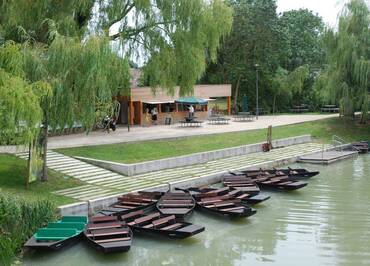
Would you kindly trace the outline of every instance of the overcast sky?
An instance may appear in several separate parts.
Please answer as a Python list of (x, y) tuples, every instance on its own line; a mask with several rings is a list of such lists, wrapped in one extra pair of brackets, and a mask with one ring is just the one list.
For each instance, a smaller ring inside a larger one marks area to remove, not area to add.
[(328, 24), (332, 27), (336, 25), (337, 21), (338, 14), (342, 9), (346, 1), (347, 0), (277, 0), (278, 8), (278, 12), (281, 12), (289, 10), (302, 8), (306, 8), (313, 11), (321, 16), (326, 24)]

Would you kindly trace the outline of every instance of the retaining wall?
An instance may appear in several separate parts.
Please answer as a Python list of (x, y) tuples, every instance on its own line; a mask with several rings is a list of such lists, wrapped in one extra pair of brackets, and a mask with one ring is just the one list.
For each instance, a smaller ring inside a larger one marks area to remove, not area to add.
[[(186, 166), (203, 163), (210, 161), (231, 157), (253, 153), (262, 151), (262, 143), (257, 143), (255, 144), (245, 145), (241, 146), (217, 150), (192, 154), (188, 155), (157, 160), (131, 164), (126, 164), (83, 157), (75, 157), (75, 158), (100, 167), (122, 174), (127, 176), (131, 176), (139, 174), (173, 168)], [(275, 148), (280, 148), (293, 145), (311, 142), (311, 135), (304, 135), (295, 137), (280, 139), (272, 141), (272, 146)]]

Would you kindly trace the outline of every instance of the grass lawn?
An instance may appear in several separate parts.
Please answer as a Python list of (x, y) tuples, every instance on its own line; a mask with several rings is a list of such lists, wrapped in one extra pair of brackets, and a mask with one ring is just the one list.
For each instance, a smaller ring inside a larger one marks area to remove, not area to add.
[(21, 197), (31, 201), (39, 199), (48, 199), (53, 202), (56, 206), (75, 202), (75, 200), (71, 198), (51, 194), (52, 191), (78, 186), (85, 184), (78, 180), (66, 177), (54, 171), (49, 171), (49, 178), (48, 182), (37, 182), (31, 183), (28, 189), (25, 188), (24, 182), (24, 178), (27, 173), (27, 161), (18, 158), (12, 155), (0, 154), (0, 193), (7, 193)]
[[(148, 141), (136, 143), (127, 143), (84, 147), (64, 149), (60, 149), (57, 151), (67, 155), (76, 156), (81, 156), (126, 163), (131, 163), (177, 156), (200, 152), (266, 141), (266, 129), (262, 130), (255, 130), (240, 132), (181, 138), (172, 140), (164, 140)], [(337, 135), (343, 138), (347, 141), (366, 140), (370, 140), (370, 125), (360, 125), (351, 120), (336, 118), (332, 119), (328, 119), (273, 128), (273, 139), (283, 138), (307, 134), (311, 134), (317, 141), (322, 142), (329, 143), (333, 135)]]

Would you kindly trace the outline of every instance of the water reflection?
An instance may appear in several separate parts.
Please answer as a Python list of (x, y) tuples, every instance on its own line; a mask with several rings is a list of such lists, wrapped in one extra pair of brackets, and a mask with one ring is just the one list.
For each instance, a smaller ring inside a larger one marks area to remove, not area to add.
[(126, 254), (117, 254), (105, 256), (96, 252), (86, 244), (79, 244), (61, 252), (55, 253), (44, 253), (38, 252), (25, 256), (24, 265), (141, 265), (269, 265), (370, 265), (370, 179), (370, 156), (368, 155), (327, 166), (317, 166), (303, 165), (303, 167), (317, 168), (322, 174), (309, 180), (309, 186), (300, 191), (289, 193), (270, 193), (272, 198), (257, 208), (257, 214), (245, 220), (232, 221), (218, 218), (212, 215), (197, 213), (190, 218), (191, 222), (206, 226), (206, 231), (193, 238), (182, 240), (170, 240), (136, 236), (130, 252)]

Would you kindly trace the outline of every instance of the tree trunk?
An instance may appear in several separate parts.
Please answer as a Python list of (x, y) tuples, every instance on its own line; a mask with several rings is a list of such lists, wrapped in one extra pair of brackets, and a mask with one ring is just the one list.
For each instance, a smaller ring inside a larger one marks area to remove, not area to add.
[(273, 100), (273, 115), (275, 115), (276, 102), (276, 98), (277, 96), (275, 93)]
[(42, 182), (46, 182), (48, 180), (47, 165), (47, 150), (48, 132), (48, 119), (46, 114), (44, 124), (42, 131), (42, 142), (43, 150), (42, 159), (43, 163), (42, 170), (42, 175), (41, 180)]
[(237, 114), (238, 110), (237, 109), (237, 102), (239, 89), (241, 76), (239, 75), (235, 89), (234, 94), (234, 102), (233, 104), (234, 114)]

